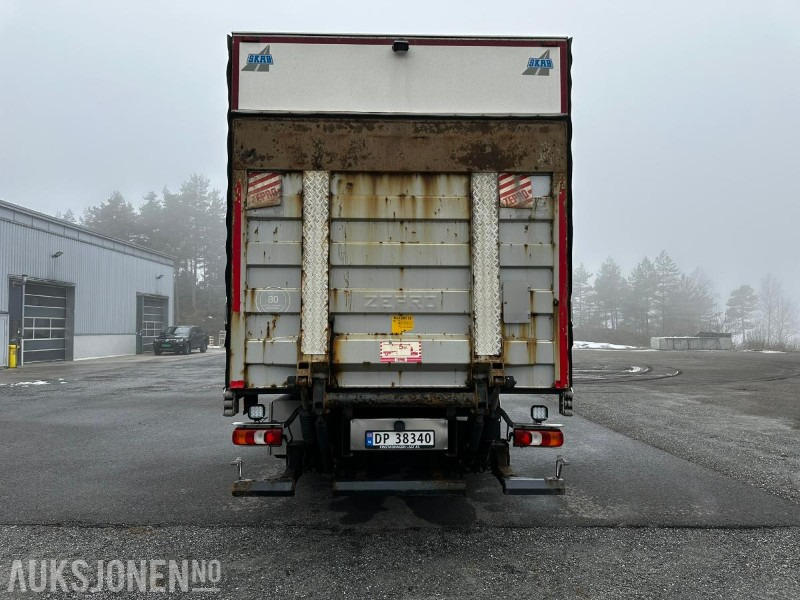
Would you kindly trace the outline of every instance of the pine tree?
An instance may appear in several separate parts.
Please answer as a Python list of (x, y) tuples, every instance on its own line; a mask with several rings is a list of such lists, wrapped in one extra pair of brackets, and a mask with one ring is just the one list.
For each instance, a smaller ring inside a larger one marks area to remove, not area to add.
[(657, 283), (655, 267), (646, 256), (632, 271), (628, 279), (629, 292), (626, 307), (626, 313), (631, 324), (641, 336), (649, 338), (651, 334), (651, 326), (654, 315), (654, 311)]
[(696, 269), (690, 276), (693, 282), (694, 291), (694, 295), (692, 299), (693, 319), (690, 335), (694, 335), (699, 331), (709, 329), (714, 329), (719, 309), (715, 287), (711, 279), (703, 273), (700, 269)]
[(655, 307), (659, 318), (661, 335), (668, 335), (674, 333), (673, 306), (676, 291), (680, 283), (681, 271), (666, 251), (662, 251), (655, 259), (654, 267), (656, 276), (656, 284)]
[(592, 289), (590, 282), (592, 275), (586, 268), (582, 262), (574, 271), (573, 276), (572, 298), (573, 316), (574, 324), (578, 327), (582, 327), (586, 324), (588, 317), (588, 307), (589, 299)]
[(679, 335), (694, 336), (700, 331), (708, 328), (709, 323), (713, 320), (716, 304), (714, 297), (713, 283), (697, 269), (692, 275), (681, 274), (673, 296), (671, 313), (672, 317), (673, 335)]
[(77, 224), (77, 220), (72, 210), (68, 208), (63, 214), (60, 210), (56, 211), (55, 217), (57, 218), (73, 224)]
[(620, 268), (610, 256), (603, 264), (596, 278), (594, 287), (597, 301), (605, 326), (613, 330), (618, 329), (622, 315), (622, 308), (627, 286), (627, 282), (623, 276)]
[(152, 249), (169, 254), (172, 254), (170, 246), (169, 237), (170, 224), (164, 221), (164, 206), (162, 201), (158, 197), (156, 193), (151, 191), (143, 197), (144, 202), (139, 209), (138, 214), (142, 235), (142, 244)]
[[(163, 218), (169, 225), (170, 254), (177, 256), (176, 290), (177, 296), (176, 303), (180, 314), (197, 319), (201, 313), (213, 313), (215, 306), (224, 306), (225, 241), (225, 205), (218, 190), (210, 189), (210, 182), (205, 176), (193, 175), (181, 185), (178, 194), (170, 192), (166, 187), (163, 191)], [(205, 302), (200, 302), (200, 294), (205, 298)]]
[(732, 291), (727, 302), (726, 319), (735, 333), (741, 334), (742, 338), (742, 345), (746, 347), (747, 339), (747, 333), (753, 326), (753, 322), (752, 318), (758, 305), (758, 297), (753, 289), (750, 285), (743, 285)]
[(114, 238), (131, 243), (138, 243), (141, 237), (137, 214), (132, 205), (126, 201), (119, 191), (114, 191), (106, 201), (98, 206), (86, 208), (81, 222), (85, 227)]
[(209, 179), (199, 175), (193, 175), (182, 184), (177, 194), (164, 187), (160, 198), (154, 191), (147, 194), (138, 212), (118, 192), (114, 192), (106, 202), (85, 210), (83, 224), (101, 233), (127, 241), (137, 243), (176, 258), (175, 313), (177, 322), (189, 322), (207, 326), (212, 325), (221, 327), (224, 322), (225, 296), (225, 227), (226, 205), (218, 190), (211, 189)]

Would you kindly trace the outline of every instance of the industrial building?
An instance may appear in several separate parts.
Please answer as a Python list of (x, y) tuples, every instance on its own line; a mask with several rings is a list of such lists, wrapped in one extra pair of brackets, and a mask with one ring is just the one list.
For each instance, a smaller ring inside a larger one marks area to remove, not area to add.
[(152, 339), (173, 320), (174, 261), (172, 257), (102, 235), (64, 221), (0, 200), (0, 368), (9, 365), (9, 343), (18, 345), (18, 364), (124, 355), (152, 351)]
[(732, 337), (730, 333), (700, 332), (697, 336), (691, 337), (684, 336), (672, 337), (651, 337), (651, 348), (657, 350), (679, 350), (683, 351), (698, 350), (733, 350)]

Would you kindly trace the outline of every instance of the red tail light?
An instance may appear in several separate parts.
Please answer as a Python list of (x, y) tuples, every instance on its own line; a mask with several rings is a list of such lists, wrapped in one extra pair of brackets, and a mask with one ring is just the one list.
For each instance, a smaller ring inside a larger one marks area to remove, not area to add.
[(277, 427), (273, 428), (262, 428), (258, 429), (252, 428), (237, 428), (233, 430), (232, 440), (235, 445), (257, 445), (280, 446), (282, 443), (282, 428)]
[(559, 447), (563, 445), (564, 438), (561, 430), (555, 429), (529, 429), (515, 428), (513, 432), (514, 436), (513, 441), (513, 445), (519, 447), (535, 446), (544, 447)]

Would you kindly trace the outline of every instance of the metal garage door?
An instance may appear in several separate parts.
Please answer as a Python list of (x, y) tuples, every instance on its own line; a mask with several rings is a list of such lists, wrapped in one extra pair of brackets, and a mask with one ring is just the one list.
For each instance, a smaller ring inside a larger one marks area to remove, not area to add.
[(153, 341), (167, 325), (166, 318), (166, 299), (158, 297), (140, 296), (139, 299), (140, 304), (138, 313), (140, 316), (140, 321), (138, 327), (141, 337), (141, 352), (152, 352), (152, 347)]
[(67, 293), (66, 287), (28, 283), (25, 287), (24, 299), (23, 354), (23, 365), (37, 362), (65, 360), (66, 352), (66, 339)]

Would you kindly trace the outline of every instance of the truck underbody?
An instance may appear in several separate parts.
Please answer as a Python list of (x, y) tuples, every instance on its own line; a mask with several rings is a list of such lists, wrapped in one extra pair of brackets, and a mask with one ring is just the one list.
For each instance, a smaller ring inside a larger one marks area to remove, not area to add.
[[(500, 481), (504, 494), (515, 495), (563, 494), (565, 489), (561, 471), (566, 462), (558, 455), (553, 476), (535, 478), (518, 476), (510, 467), (510, 445), (560, 447), (563, 441), (561, 426), (533, 420), (529, 423), (514, 423), (501, 406), (500, 394), (505, 388), (488, 386), (485, 380), (478, 382), (473, 393), (454, 391), (449, 392), (365, 390), (345, 393), (325, 393), (325, 380), (321, 377), (317, 386), (312, 385), (303, 392), (272, 397), (269, 406), (259, 407), (257, 396), (243, 396), (242, 403), (245, 414), (265, 415), (265, 419), (235, 424), (234, 443), (238, 434), (244, 440), (248, 432), (275, 431), (276, 458), (286, 459), (286, 471), (275, 479), (257, 480), (243, 478), (241, 458), (233, 462), (240, 468), (239, 477), (233, 486), (233, 496), (294, 496), (296, 480), (306, 471), (333, 475), (332, 492), (336, 495), (463, 495), (467, 489), (463, 474), (489, 471)], [(560, 413), (571, 415), (571, 392), (560, 393)], [(376, 432), (388, 439), (392, 446), (382, 446), (374, 442)]]

